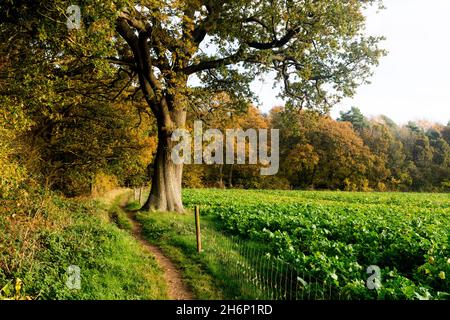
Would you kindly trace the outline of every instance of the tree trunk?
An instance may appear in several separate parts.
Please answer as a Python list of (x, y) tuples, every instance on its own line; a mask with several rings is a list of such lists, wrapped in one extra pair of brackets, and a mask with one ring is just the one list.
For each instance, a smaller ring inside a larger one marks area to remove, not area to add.
[(220, 164), (219, 167), (219, 188), (224, 189), (225, 187), (223, 181), (223, 164)]
[(169, 101), (165, 98), (161, 101), (160, 109), (165, 111), (155, 114), (158, 128), (158, 143), (157, 150), (153, 165), (153, 174), (151, 178), (151, 188), (149, 197), (144, 205), (143, 209), (149, 210), (153, 211), (184, 212), (182, 201), (182, 182), (183, 164), (175, 164), (172, 160), (172, 149), (178, 142), (173, 142), (171, 138), (174, 131), (185, 127), (186, 121), (186, 106), (184, 96), (177, 96)]
[(173, 163), (171, 156), (172, 145), (170, 135), (159, 129), (158, 147), (153, 166), (154, 167), (150, 195), (148, 199), (144, 205), (143, 209), (147, 210), (156, 211), (183, 212), (184, 210), (182, 202), (182, 174), (183, 166), (182, 164), (178, 165)]
[(230, 165), (230, 168), (228, 178), (228, 182), (229, 188), (233, 188), (233, 165)]

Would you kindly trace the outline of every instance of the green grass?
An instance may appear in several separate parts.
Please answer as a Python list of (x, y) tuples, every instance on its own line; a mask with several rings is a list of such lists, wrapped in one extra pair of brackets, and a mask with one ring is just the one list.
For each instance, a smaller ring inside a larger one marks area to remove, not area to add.
[(133, 202), (129, 202), (126, 206), (125, 209), (131, 211), (136, 211), (140, 209), (141, 207), (140, 203), (137, 201), (131, 201)]
[(121, 229), (129, 231), (133, 230), (132, 229), (132, 224), (126, 214), (119, 205), (116, 201), (110, 208), (108, 211), (110, 219)]
[[(96, 201), (84, 200), (69, 200), (53, 197), (37, 216), (31, 218), (24, 215), (18, 215), (13, 218), (6, 213), (0, 215), (0, 231), (3, 235), (0, 244), (0, 248), (5, 247), (10, 249), (0, 251), (0, 288), (6, 288), (0, 294), (4, 298), (11, 297), (12, 286), (17, 278), (23, 280), (22, 296), (28, 296), (33, 299), (87, 299), (91, 300), (106, 299), (166, 299), (166, 285), (162, 272), (156, 262), (127, 231), (119, 229), (109, 218), (109, 213), (117, 214), (119, 224), (127, 230), (130, 226), (114, 203), (112, 209)], [(81, 290), (71, 290), (66, 286), (68, 266), (77, 265), (81, 271)]]

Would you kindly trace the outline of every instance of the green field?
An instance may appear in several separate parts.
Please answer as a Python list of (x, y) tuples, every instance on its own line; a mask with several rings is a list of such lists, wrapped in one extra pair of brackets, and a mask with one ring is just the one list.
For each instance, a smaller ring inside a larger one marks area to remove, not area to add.
[[(353, 299), (448, 299), (450, 294), (450, 194), (309, 192), (301, 191), (251, 191), (206, 189), (202, 190), (184, 190), (184, 202), (189, 208), (200, 204), (202, 213), (214, 222), (217, 229), (244, 239), (267, 244), (267, 249), (272, 254), (290, 263), (298, 270), (305, 272), (316, 280), (343, 291)], [(381, 269), (381, 288), (369, 291), (366, 286), (367, 268), (373, 265)]]

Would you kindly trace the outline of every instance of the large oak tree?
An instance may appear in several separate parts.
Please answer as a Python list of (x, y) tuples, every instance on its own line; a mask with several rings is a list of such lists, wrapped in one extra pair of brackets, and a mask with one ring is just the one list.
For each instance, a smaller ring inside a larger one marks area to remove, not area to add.
[(175, 165), (171, 160), (171, 134), (175, 129), (185, 127), (187, 111), (216, 93), (226, 92), (238, 108), (253, 98), (249, 83), (256, 77), (269, 75), (284, 88), (281, 94), (289, 107), (328, 109), (342, 97), (352, 95), (356, 87), (371, 75), (371, 68), (383, 53), (377, 46), (379, 39), (363, 35), (365, 20), (363, 13), (365, 7), (376, 4), (376, 0), (285, 0), (278, 1), (260, 0), (192, 0), (102, 1), (88, 0), (78, 1), (82, 16), (81, 29), (67, 30), (65, 23), (69, 1), (53, 0), (42, 3), (12, 0), (0, 5), (0, 32), (4, 41), (10, 44), (18, 40), (22, 32), (31, 35), (26, 52), (39, 48), (44, 51), (46, 63), (53, 65), (54, 76), (71, 78), (86, 72), (99, 75), (100, 79), (122, 77), (125, 70), (130, 79), (124, 85), (141, 91), (142, 97), (157, 120), (158, 130), (158, 146), (153, 170), (151, 194), (144, 208), (165, 211), (183, 211), (181, 192), (182, 165)]

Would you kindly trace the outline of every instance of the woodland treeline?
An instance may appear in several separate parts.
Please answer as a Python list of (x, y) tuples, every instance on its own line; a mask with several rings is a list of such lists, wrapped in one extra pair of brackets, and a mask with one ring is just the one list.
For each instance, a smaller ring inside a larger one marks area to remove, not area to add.
[(444, 125), (422, 121), (399, 125), (384, 115), (368, 119), (355, 106), (347, 112), (343, 112), (336, 121), (327, 114), (321, 114), (311, 111), (294, 111), (279, 107), (273, 108), (267, 116), (254, 107), (250, 107), (247, 112), (240, 114), (231, 114), (225, 111), (215, 113), (206, 121), (209, 127), (222, 129), (239, 127), (244, 130), (255, 128), (271, 128), (280, 130), (280, 172), (275, 176), (261, 176), (257, 165), (189, 165), (185, 168), (183, 184), (187, 187), (252, 188), (275, 189), (302, 189), (364, 191), (448, 191), (450, 186), (450, 123)]
[[(190, 113), (187, 123), (192, 126), (194, 120), (202, 119), (205, 128), (221, 129), (234, 128), (248, 129), (275, 128), (280, 130), (280, 172), (275, 176), (261, 176), (258, 165), (185, 165), (183, 183), (184, 187), (195, 187), (285, 189), (320, 189), (363, 191), (448, 191), (450, 186), (450, 125), (422, 122), (400, 126), (385, 116), (368, 119), (357, 108), (353, 108), (335, 120), (328, 115), (309, 111), (294, 111), (279, 107), (273, 108), (269, 114), (264, 114), (251, 105), (246, 111), (232, 112), (224, 107), (209, 109), (205, 108), (202, 113)], [(155, 120), (149, 113), (143, 112), (138, 103), (130, 106), (126, 103), (103, 103), (82, 105), (76, 104), (71, 108), (63, 108), (35, 105), (8, 105), (4, 94), (0, 114), (0, 165), (2, 169), (0, 189), (2, 198), (15, 198), (36, 188), (58, 191), (68, 196), (76, 196), (99, 192), (121, 185), (133, 187), (147, 184), (157, 146), (157, 140)]]

